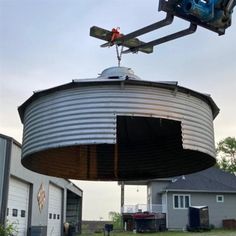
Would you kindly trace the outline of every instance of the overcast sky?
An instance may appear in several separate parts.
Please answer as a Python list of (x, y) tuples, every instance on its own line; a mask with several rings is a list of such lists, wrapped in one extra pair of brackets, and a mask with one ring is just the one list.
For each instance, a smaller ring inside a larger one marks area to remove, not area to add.
[[(69, 82), (73, 79), (86, 78), (93, 78), (105, 68), (117, 65), (116, 57), (114, 48), (102, 48), (98, 46), (104, 42), (89, 36), (89, 28), (94, 25), (108, 29), (119, 26), (124, 34), (162, 19), (165, 15), (158, 11), (158, 0), (98, 0), (5, 0), (0, 0), (0, 133), (10, 136), (21, 142), (22, 136), (22, 127), (17, 110), (18, 106), (31, 96), (33, 91), (44, 89)], [(123, 55), (122, 66), (131, 67), (138, 76), (145, 80), (164, 81), (178, 81), (180, 85), (211, 95), (221, 110), (215, 121), (215, 136), (216, 142), (228, 136), (236, 136), (236, 29), (236, 14), (234, 14), (232, 26), (226, 32), (225, 36), (219, 36), (215, 33), (199, 27), (195, 34), (156, 47), (153, 54), (135, 54)], [(109, 211), (119, 211), (120, 201), (120, 190), (116, 183), (100, 183), (77, 181), (78, 184), (84, 191), (83, 219), (97, 219), (102, 218), (107, 219)], [(140, 203), (145, 203), (145, 189), (134, 186), (132, 189), (126, 189), (125, 204)], [(140, 37), (145, 41), (151, 40), (166, 33), (176, 31), (188, 26), (186, 22), (176, 19), (173, 24), (165, 29)]]

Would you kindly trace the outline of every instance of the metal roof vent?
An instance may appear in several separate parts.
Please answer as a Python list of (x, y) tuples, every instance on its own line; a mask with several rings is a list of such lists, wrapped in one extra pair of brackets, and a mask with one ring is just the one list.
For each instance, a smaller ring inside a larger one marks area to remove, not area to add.
[(140, 78), (134, 74), (134, 72), (131, 68), (123, 67), (112, 67), (105, 69), (98, 78), (105, 79), (128, 79), (130, 78), (135, 79), (139, 79), (140, 81)]
[(21, 120), (24, 126), (22, 150), (22, 164), (29, 169), (43, 174), (71, 179), (120, 181), (141, 180), (185, 175), (205, 169), (215, 164), (215, 155), (213, 121), (219, 110), (211, 97), (177, 85), (176, 83), (154, 82), (139, 80), (132, 70), (124, 67), (113, 67), (103, 71), (100, 77), (88, 80), (81, 80), (34, 93), (19, 109)]

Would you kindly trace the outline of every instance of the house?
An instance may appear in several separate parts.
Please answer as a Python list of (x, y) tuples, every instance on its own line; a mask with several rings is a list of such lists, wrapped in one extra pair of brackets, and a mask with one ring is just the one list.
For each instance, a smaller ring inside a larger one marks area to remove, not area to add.
[(17, 236), (39, 235), (62, 236), (64, 229), (63, 227), (65, 222), (69, 222), (73, 226), (73, 230), (77, 232), (81, 231), (82, 201), (83, 191), (67, 179), (57, 178), (39, 174), (31, 171), (25, 168), (21, 165), (21, 145), (17, 141), (10, 137), (0, 134), (0, 224), (6, 224), (7, 221), (14, 224), (17, 229)]
[[(176, 229), (185, 229), (188, 222), (188, 210), (189, 206), (208, 206), (209, 212), (209, 221), (211, 225), (217, 228), (223, 227), (222, 222), (228, 219), (236, 219), (236, 176), (232, 174), (223, 171), (215, 167), (213, 167), (203, 171), (183, 176), (171, 178), (150, 180), (137, 183), (131, 182), (125, 182), (125, 185), (130, 184), (138, 184), (147, 185), (147, 203), (146, 207), (139, 205), (136, 206), (136, 210), (141, 210), (153, 212), (160, 212), (166, 214), (166, 226), (169, 230)], [(123, 211), (124, 213), (136, 211), (131, 207), (124, 206)]]

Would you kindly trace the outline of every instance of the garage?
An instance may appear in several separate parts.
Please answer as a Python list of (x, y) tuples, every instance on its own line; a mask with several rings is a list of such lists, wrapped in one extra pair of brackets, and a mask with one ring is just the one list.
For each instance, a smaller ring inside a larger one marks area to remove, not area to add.
[(0, 224), (4, 226), (7, 222), (14, 223), (18, 231), (18, 232), (13, 235), (22, 236), (35, 236), (40, 235), (47, 236), (62, 236), (64, 224), (66, 222), (73, 222), (73, 229), (77, 235), (81, 233), (82, 213), (82, 203), (83, 191), (77, 186), (67, 179), (43, 175), (30, 171), (22, 166), (21, 161), (21, 157), (22, 153), (21, 144), (14, 139), (6, 135), (0, 134), (0, 166), (2, 167), (0, 171)]
[(48, 224), (47, 235), (50, 236), (61, 236), (62, 218), (62, 189), (52, 184), (49, 184), (49, 189), (48, 216)]
[(17, 235), (20, 236), (26, 236), (27, 234), (28, 222), (29, 199), (29, 195), (30, 185), (27, 183), (12, 177), (10, 177), (9, 182), (9, 188), (7, 214), (7, 220), (11, 223), (16, 224), (17, 230), (18, 231)]

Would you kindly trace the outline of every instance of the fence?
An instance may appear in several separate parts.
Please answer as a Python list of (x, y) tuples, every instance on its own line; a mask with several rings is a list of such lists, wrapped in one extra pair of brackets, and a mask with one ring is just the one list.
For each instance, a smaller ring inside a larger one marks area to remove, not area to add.
[(122, 213), (130, 213), (145, 212), (162, 213), (166, 213), (166, 205), (160, 204), (137, 204), (135, 205), (124, 205), (123, 210), (122, 208)]

